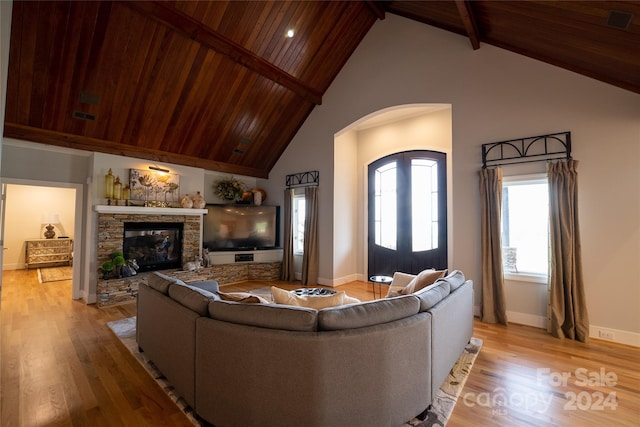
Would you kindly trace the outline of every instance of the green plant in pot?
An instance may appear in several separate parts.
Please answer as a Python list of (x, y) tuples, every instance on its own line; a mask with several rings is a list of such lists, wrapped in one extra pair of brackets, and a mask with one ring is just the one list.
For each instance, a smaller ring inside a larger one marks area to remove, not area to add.
[(125, 258), (121, 255), (117, 255), (113, 257), (113, 263), (115, 267), (116, 271), (118, 277), (121, 277), (121, 271), (122, 267), (125, 263)]
[(101, 270), (103, 275), (103, 279), (108, 279), (114, 269), (114, 263), (111, 261), (104, 261), (101, 267)]

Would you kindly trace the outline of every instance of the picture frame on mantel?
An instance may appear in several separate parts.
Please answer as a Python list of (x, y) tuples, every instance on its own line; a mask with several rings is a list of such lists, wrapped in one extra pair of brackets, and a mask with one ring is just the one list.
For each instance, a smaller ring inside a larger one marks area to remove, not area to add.
[(130, 201), (132, 205), (155, 207), (174, 207), (179, 205), (179, 188), (180, 176), (174, 173), (149, 170), (131, 169), (129, 182), (130, 190)]

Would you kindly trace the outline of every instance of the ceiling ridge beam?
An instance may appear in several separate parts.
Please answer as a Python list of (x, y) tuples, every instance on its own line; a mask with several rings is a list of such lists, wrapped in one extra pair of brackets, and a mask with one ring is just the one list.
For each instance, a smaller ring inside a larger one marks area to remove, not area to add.
[(239, 64), (292, 91), (304, 99), (318, 105), (322, 104), (322, 93), (310, 87), (303, 82), (259, 56), (182, 12), (160, 1), (128, 1), (120, 3), (178, 32), (208, 48), (213, 50)]
[(470, 2), (466, 0), (454, 0), (460, 17), (464, 27), (470, 40), (472, 46), (474, 50), (480, 49), (480, 43), (479, 36), (475, 19), (471, 6)]
[(178, 154), (168, 153), (160, 150), (152, 149), (89, 137), (81, 136), (63, 132), (43, 129), (31, 126), (5, 122), (4, 127), (4, 137), (81, 150), (92, 152), (97, 152), (143, 159), (160, 163), (169, 163), (200, 168), (208, 170), (267, 179), (269, 172), (261, 169)]
[(365, 3), (374, 14), (378, 20), (384, 20), (385, 18), (385, 11), (383, 6), (381, 2), (377, 1), (369, 0), (365, 0)]

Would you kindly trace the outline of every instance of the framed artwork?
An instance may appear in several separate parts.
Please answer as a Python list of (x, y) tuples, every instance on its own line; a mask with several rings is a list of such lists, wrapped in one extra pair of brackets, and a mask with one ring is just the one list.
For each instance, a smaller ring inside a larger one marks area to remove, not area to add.
[(130, 199), (133, 203), (140, 202), (146, 206), (165, 207), (169, 207), (179, 202), (179, 175), (166, 172), (148, 170), (130, 169)]

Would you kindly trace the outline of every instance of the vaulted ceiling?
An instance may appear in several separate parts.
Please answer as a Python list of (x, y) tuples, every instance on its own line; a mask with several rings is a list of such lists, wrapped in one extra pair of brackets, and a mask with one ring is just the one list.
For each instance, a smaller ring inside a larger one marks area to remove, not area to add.
[(266, 177), (315, 106), (320, 104), (328, 87), (377, 19), (384, 19), (386, 13), (393, 13), (469, 37), (469, 49), (482, 49), (482, 43), (491, 44), (640, 93), (640, 2), (576, 1), (545, 2), (531, 1), (263, 1), (145, 1), (14, 1), (11, 34), (5, 128), (5, 136), (59, 146), (123, 155), (249, 176)]

